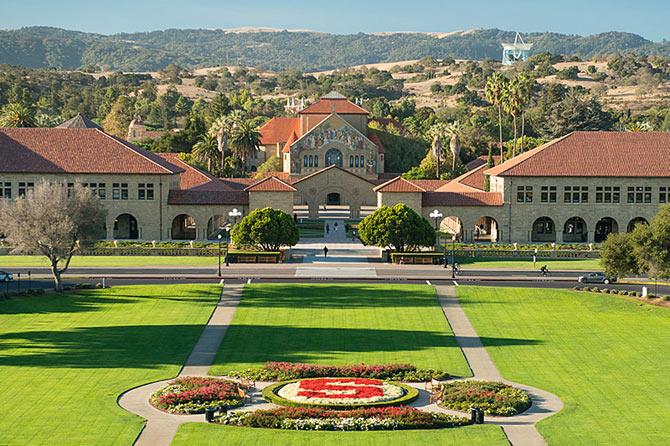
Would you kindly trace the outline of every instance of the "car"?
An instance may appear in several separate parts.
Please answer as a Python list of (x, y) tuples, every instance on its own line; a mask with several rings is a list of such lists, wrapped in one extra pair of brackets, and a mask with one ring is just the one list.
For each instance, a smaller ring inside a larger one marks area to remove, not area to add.
[(592, 272), (581, 276), (577, 279), (579, 283), (593, 283), (608, 284), (616, 282), (617, 278), (613, 276), (609, 276), (602, 272)]
[(13, 274), (9, 272), (4, 271), (0, 271), (0, 282), (8, 282), (13, 280)]

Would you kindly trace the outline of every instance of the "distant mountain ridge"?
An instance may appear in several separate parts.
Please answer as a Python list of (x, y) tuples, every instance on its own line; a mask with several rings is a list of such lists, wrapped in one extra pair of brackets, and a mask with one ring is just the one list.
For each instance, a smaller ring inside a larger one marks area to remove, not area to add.
[[(229, 30), (193, 29), (175, 29), (138, 33), (122, 33), (109, 36), (47, 27), (29, 27), (16, 30), (0, 31), (0, 63), (31, 67), (73, 69), (89, 65), (101, 66), (106, 69), (133, 71), (157, 71), (172, 62), (187, 67), (239, 64), (274, 70), (293, 68), (306, 71), (315, 71), (355, 65), (416, 59), (427, 56), (472, 59), (498, 59), (501, 54), (500, 42), (513, 41), (515, 32), (495, 29), (484, 29), (437, 33), (387, 33), (338, 35), (305, 30), (282, 31), (252, 27)], [(534, 44), (533, 53), (550, 52), (587, 58), (599, 55), (630, 51), (645, 54), (670, 55), (670, 41), (654, 42), (632, 33), (612, 32), (583, 36), (544, 32), (523, 34), (525, 41)]]

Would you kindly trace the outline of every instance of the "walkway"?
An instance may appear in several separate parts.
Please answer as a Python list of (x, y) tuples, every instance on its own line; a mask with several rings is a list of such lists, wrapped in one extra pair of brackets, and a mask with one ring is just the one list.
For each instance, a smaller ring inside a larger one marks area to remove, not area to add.
[(508, 381), (503, 379), (482, 343), (475, 330), (461, 306), (456, 295), (456, 290), (454, 286), (435, 286), (444, 313), (447, 318), (456, 339), (464, 354), (473, 374), (471, 379), (501, 381), (522, 389), (530, 394), (532, 401), (532, 406), (525, 413), (512, 417), (486, 417), (486, 422), (501, 425), (511, 444), (515, 446), (527, 446), (546, 445), (546, 443), (535, 427), (535, 423), (560, 411), (563, 407), (563, 403), (557, 396), (540, 389)]
[[(121, 395), (118, 402), (121, 407), (146, 419), (147, 423), (134, 444), (138, 446), (169, 446), (181, 423), (190, 422), (203, 422), (203, 415), (175, 415), (163, 412), (150, 405), (149, 399), (152, 394), (174, 378), (132, 389)], [(214, 360), (220, 344), (231, 321), (241, 297), (243, 285), (227, 285), (222, 290), (220, 299), (199, 339), (181, 371), (178, 376), (206, 376), (209, 369)]]

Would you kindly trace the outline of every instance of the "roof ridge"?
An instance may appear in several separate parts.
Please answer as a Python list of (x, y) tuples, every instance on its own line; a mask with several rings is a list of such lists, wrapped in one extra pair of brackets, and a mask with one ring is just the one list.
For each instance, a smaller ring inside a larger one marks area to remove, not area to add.
[(422, 193), (427, 192), (424, 188), (406, 179), (401, 176), (398, 176), (394, 178), (373, 188), (373, 191), (377, 192), (386, 187), (396, 182), (401, 181), (405, 183), (409, 184), (414, 187), (419, 189), (420, 190), (415, 192), (419, 193), (420, 192)]
[(162, 152), (160, 153), (156, 153), (156, 155), (164, 159), (168, 162), (172, 164), (174, 161), (166, 158), (164, 155), (170, 155), (174, 157), (176, 161), (185, 166), (185, 169), (190, 169), (194, 171), (208, 180), (211, 181), (219, 180), (218, 178), (208, 173), (196, 166), (189, 164), (183, 160), (179, 158), (179, 153), (169, 152)]
[(297, 190), (290, 184), (286, 182), (275, 176), (269, 176), (264, 178), (259, 181), (248, 186), (243, 190), (246, 191), (251, 191), (251, 189), (269, 181), (276, 181), (280, 183), (284, 186), (293, 190), (293, 192)]
[[(563, 136), (555, 139), (554, 139), (528, 151), (520, 154), (498, 165), (491, 168), (484, 172), (485, 175), (492, 175), (488, 172), (494, 171), (496, 176), (502, 174), (513, 168), (521, 165), (537, 154), (568, 138), (569, 137), (577, 133), (573, 131)], [(511, 164), (503, 169), (501, 169), (507, 162)], [(519, 157), (524, 157), (521, 159), (517, 158)]]
[(336, 169), (344, 172), (355, 177), (374, 185), (371, 181), (365, 178), (347, 170), (332, 163), (331, 165), (303, 177), (292, 183), (296, 184), (303, 181), (332, 169)]
[(115, 141), (126, 148), (128, 150), (149, 161), (164, 170), (170, 174), (181, 173), (185, 170), (181, 169), (182, 172), (174, 172), (159, 163), (155, 160), (150, 158), (143, 152), (150, 153), (157, 156), (157, 155), (144, 149), (139, 148), (124, 140), (107, 133), (103, 129), (97, 128), (91, 130), (94, 130)]

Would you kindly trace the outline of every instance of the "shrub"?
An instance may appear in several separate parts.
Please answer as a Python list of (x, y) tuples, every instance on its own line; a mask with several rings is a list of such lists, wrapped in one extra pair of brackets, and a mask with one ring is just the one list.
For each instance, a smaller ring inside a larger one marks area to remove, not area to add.
[(371, 408), (348, 410), (332, 410), (317, 408), (290, 408), (286, 407), (268, 410), (259, 410), (252, 412), (233, 412), (222, 415), (216, 418), (217, 422), (224, 424), (251, 427), (300, 430), (345, 430), (349, 431), (364, 430), (432, 429), (457, 427), (471, 424), (467, 418), (447, 414), (426, 412), (410, 407), (396, 407)]
[(664, 295), (662, 298), (663, 301), (670, 301), (670, 295)]
[(417, 369), (414, 365), (402, 364), (368, 365), (364, 364), (339, 366), (317, 365), (302, 363), (278, 362), (269, 362), (260, 368), (251, 368), (227, 373), (230, 377), (255, 380), (256, 381), (283, 381), (295, 379), (326, 377), (349, 377), (366, 378), (412, 382), (425, 382), (433, 379), (440, 380), (447, 380), (449, 376), (448, 372), (430, 369)]
[(589, 290), (592, 292), (600, 292), (600, 288), (598, 287), (593, 287)]
[(619, 294), (619, 290), (615, 289), (612, 289), (611, 292), (613, 294)]
[(235, 407), (242, 404), (244, 388), (238, 383), (228, 380), (214, 378), (192, 377), (183, 377), (172, 381), (165, 387), (155, 392), (151, 397), (151, 404), (160, 409), (172, 413), (187, 414), (204, 413), (206, 408), (229, 407)]
[(629, 292), (627, 290), (623, 290), (619, 292), (621, 293), (620, 294), (625, 296), (629, 295)]
[(575, 286), (574, 288), (573, 286), (573, 290), (578, 291), (582, 291), (583, 289), (583, 288), (579, 286)]
[(601, 289), (601, 293), (608, 294), (610, 294), (610, 290), (606, 288), (602, 288), (604, 289)]
[(483, 381), (460, 381), (446, 384), (441, 399), (441, 405), (450, 409), (461, 411), (466, 411), (473, 407), (480, 407), (487, 415), (504, 416), (511, 416), (527, 410), (531, 405), (531, 400), (527, 393), (520, 389), (499, 382)]

